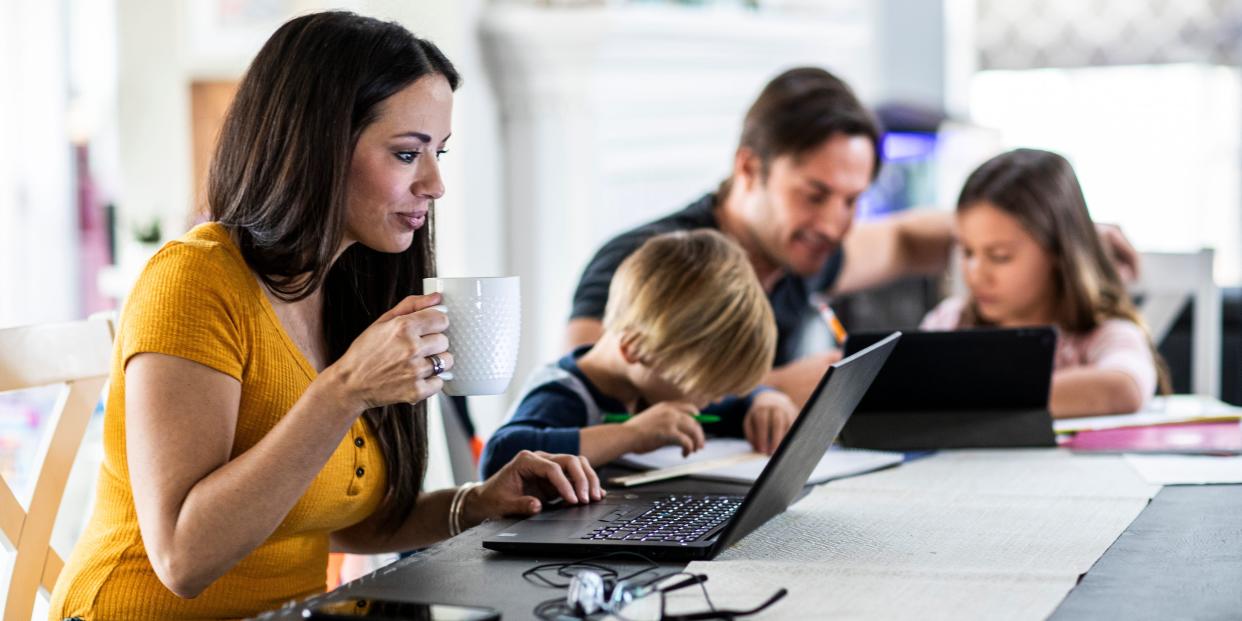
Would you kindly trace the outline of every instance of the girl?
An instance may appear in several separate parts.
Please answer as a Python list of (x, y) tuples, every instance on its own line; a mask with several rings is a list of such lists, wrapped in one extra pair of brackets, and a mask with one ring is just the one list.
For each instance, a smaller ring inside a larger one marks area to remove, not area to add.
[(1087, 210), (1081, 189), (1069, 162), (1055, 153), (1021, 148), (998, 156), (982, 165), (968, 178), (957, 205), (956, 225), (968, 298), (949, 298), (925, 317), (922, 329), (943, 330), (981, 326), (1011, 327), (1050, 324), (1060, 328), (1049, 406), (1054, 418), (1128, 413), (1142, 408), (1159, 384), (1167, 384), (1158, 355), (1117, 272), (1103, 248)]

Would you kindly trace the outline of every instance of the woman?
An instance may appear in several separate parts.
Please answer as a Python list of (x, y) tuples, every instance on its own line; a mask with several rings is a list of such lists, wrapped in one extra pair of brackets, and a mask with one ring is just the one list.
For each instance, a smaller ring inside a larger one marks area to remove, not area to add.
[(972, 173), (961, 192), (956, 213), (957, 236), (962, 250), (963, 278), (970, 292), (969, 298), (951, 298), (932, 311), (922, 324), (924, 329), (952, 330), (960, 327), (1054, 325), (1060, 330), (1049, 404), (1050, 411), (1056, 418), (1133, 412), (1141, 408), (1154, 393), (1158, 382), (1167, 387), (1159, 357), (1113, 263), (1107, 256), (1088, 213), (1079, 183), (1069, 162), (1052, 152), (1020, 149), (997, 156)]
[(122, 619), (232, 618), (250, 616), (323, 590), (328, 550), (370, 553), (421, 547), (489, 518), (538, 512), (541, 499), (559, 495), (571, 504), (603, 498), (594, 471), (579, 457), (524, 452), (480, 486), (427, 493), (420, 489), (426, 461), (425, 401), (443, 386), (438, 374), (453, 366), (438, 295), (410, 295), (433, 270), (431, 203), (445, 192), (436, 162), (449, 136), (452, 97), (459, 75), (438, 49), (397, 25), (333, 11), (301, 17), (282, 26), (263, 47), (244, 78), (222, 130), (209, 182), (210, 221), (163, 248), (149, 263), (125, 306), (120, 322), (105, 424), (105, 452), (95, 513), (56, 584), (49, 618)]

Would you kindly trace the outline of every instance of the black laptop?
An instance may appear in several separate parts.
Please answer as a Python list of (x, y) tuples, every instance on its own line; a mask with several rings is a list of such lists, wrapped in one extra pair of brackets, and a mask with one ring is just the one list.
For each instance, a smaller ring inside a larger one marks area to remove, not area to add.
[(484, 539), (483, 546), (493, 550), (531, 555), (584, 556), (626, 550), (657, 558), (710, 559), (785, 509), (796, 498), (902, 336), (896, 332), (831, 366), (820, 382), (808, 403), (749, 492), (744, 496), (613, 491), (604, 501), (590, 505), (551, 509), (518, 522)]
[[(853, 447), (905, 451), (922, 449), (1054, 446), (1055, 438), (1048, 402), (1057, 336), (1051, 327), (989, 328), (940, 332), (906, 332), (841, 433), (841, 443)], [(861, 332), (850, 335), (845, 345), (845, 355), (868, 348), (887, 334)]]

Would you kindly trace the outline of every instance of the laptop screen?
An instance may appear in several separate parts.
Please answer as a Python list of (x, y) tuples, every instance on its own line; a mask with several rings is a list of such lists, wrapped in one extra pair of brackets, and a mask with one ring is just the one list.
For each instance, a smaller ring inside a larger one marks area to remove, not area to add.
[(832, 365), (822, 379), (776, 452), (744, 500), (735, 517), (722, 533), (717, 542), (716, 550), (723, 550), (742, 538), (774, 516), (784, 511), (798, 495), (818, 463), (842, 429), (900, 339), (901, 333), (896, 331), (870, 346)]

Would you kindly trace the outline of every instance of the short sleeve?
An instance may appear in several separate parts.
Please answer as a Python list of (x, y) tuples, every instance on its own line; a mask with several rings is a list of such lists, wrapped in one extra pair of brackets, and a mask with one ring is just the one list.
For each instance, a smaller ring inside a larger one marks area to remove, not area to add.
[(1115, 370), (1125, 373), (1135, 381), (1145, 400), (1154, 394), (1157, 383), (1157, 374), (1153, 355), (1148, 337), (1140, 326), (1130, 321), (1118, 319), (1111, 319), (1103, 323), (1092, 333), (1084, 347), (1085, 362), (1090, 368)]
[(123, 364), (135, 355), (142, 353), (160, 353), (193, 361), (240, 380), (244, 365), (244, 350), (240, 322), (240, 298), (243, 294), (244, 274), (228, 250), (215, 243), (172, 242), (164, 247), (148, 262), (126, 302), (119, 330)]
[(966, 303), (963, 298), (952, 297), (943, 301), (925, 316), (920, 325), (920, 330), (933, 331), (951, 331), (960, 328), (962, 312)]

